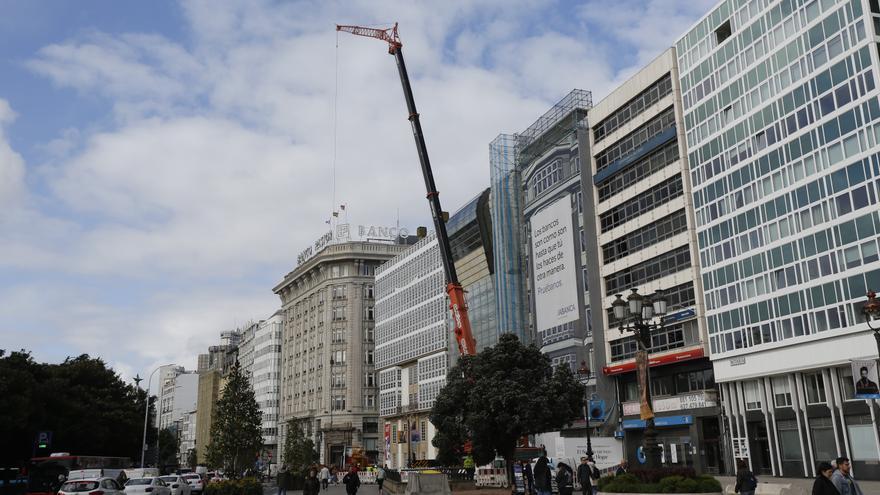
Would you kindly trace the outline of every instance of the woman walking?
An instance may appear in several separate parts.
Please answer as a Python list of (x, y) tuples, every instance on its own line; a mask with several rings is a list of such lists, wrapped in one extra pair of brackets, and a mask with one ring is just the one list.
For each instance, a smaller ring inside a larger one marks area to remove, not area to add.
[(841, 495), (831, 480), (834, 470), (833, 466), (827, 462), (822, 462), (818, 464), (817, 473), (813, 486), (811, 494), (814, 495)]
[(734, 490), (737, 493), (741, 495), (754, 495), (756, 490), (758, 481), (754, 475), (749, 469), (746, 461), (740, 458), (737, 462), (737, 471), (736, 484)]

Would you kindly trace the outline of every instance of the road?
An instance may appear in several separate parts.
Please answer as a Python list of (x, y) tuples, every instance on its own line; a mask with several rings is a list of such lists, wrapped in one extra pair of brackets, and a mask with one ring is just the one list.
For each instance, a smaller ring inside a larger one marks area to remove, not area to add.
[[(332, 485), (326, 490), (321, 491), (320, 495), (346, 495), (345, 489), (344, 485), (341, 484), (337, 485)], [(358, 495), (377, 495), (378, 491), (378, 487), (374, 484), (362, 484), (358, 491)], [(263, 495), (278, 495), (278, 490), (275, 483), (265, 484), (264, 485)], [(288, 490), (286, 495), (301, 495), (303, 491), (299, 490)]]

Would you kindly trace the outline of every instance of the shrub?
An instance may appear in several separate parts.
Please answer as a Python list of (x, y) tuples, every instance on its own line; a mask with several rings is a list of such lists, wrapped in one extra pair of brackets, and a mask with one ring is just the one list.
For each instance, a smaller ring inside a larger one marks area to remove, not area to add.
[[(722, 491), (720, 483), (711, 476), (697, 476), (692, 474), (694, 470), (689, 469), (672, 469), (666, 470), (667, 476), (661, 476), (665, 470), (640, 470), (641, 476), (636, 473), (630, 473), (619, 476), (610, 476), (600, 480), (600, 491), (610, 493), (718, 493)], [(668, 473), (678, 473), (690, 471), (691, 476), (684, 476), (680, 474), (669, 475)], [(643, 479), (657, 480), (650, 482), (644, 482)]]
[(696, 473), (693, 468), (685, 467), (683, 468), (662, 468), (656, 469), (638, 468), (630, 470), (629, 472), (638, 478), (643, 483), (659, 483), (664, 478), (672, 476), (679, 476), (683, 478), (696, 478)]
[(205, 487), (204, 495), (263, 495), (263, 488), (260, 482), (253, 478), (246, 478), (238, 480), (227, 480), (218, 482), (210, 483)]

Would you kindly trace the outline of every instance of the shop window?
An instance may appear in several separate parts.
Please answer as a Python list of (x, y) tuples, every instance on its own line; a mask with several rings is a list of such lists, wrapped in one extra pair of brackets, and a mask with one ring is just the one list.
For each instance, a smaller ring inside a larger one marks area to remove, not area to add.
[(777, 425), (782, 456), (783, 461), (802, 461), (800, 438), (797, 428), (797, 423), (793, 420), (788, 420), (784, 421), (779, 421)]
[(872, 424), (870, 416), (856, 416), (846, 418), (849, 437), (851, 458), (863, 461), (878, 461), (878, 456), (877, 449), (875, 443), (875, 426)]
[(813, 440), (812, 442), (816, 459), (833, 459), (837, 457), (837, 453), (835, 452), (836, 444), (834, 434), (833, 425), (830, 418), (811, 418), (809, 422)]

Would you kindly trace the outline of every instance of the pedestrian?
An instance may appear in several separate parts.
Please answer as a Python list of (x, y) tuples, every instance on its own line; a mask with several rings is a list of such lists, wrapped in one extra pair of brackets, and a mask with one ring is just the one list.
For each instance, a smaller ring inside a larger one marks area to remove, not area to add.
[(598, 493), (599, 480), (601, 477), (601, 473), (596, 466), (594, 461), (592, 457), (587, 457), (587, 464), (590, 470), (590, 479), (592, 487), (592, 495), (597, 495)]
[(851, 476), (851, 466), (850, 459), (846, 457), (839, 457), (836, 459), (837, 469), (832, 475), (831, 480), (834, 485), (837, 489), (840, 495), (865, 495), (860, 487)]
[(587, 457), (581, 457), (577, 470), (577, 478), (581, 488), (582, 495), (587, 495), (592, 493), (591, 471)]
[(615, 473), (616, 477), (627, 473), (628, 471), (628, 462), (625, 460), (621, 460), (621, 461)]
[(320, 479), (323, 490), (327, 490), (329, 485), (330, 477), (330, 470), (326, 465), (322, 465), (320, 472)]
[(534, 476), (532, 471), (531, 462), (523, 462), (523, 473), (525, 478), (527, 482), (527, 490), (526, 490), (529, 495), (533, 495), (535, 492), (534, 480)]
[(290, 474), (287, 466), (284, 464), (278, 472), (277, 477), (278, 495), (285, 495), (290, 486)]
[(534, 469), (535, 487), (538, 495), (552, 495), (551, 471), (549, 465), (549, 459), (543, 454), (537, 461)]
[(360, 485), (360, 481), (357, 472), (356, 468), (352, 466), (347, 474), (343, 477), (342, 481), (346, 488), (347, 495), (355, 495)]
[(814, 495), (840, 495), (840, 493), (831, 480), (834, 470), (833, 466), (827, 462), (820, 462), (817, 468), (817, 474), (813, 486), (811, 494)]
[(754, 495), (758, 483), (757, 479), (749, 469), (748, 464), (744, 459), (737, 459), (737, 470), (736, 483), (734, 489), (735, 492), (741, 495)]
[(320, 491), (320, 482), (317, 477), (317, 472), (315, 468), (310, 469), (307, 477), (304, 482), (303, 489), (303, 495), (318, 495)]
[(376, 472), (376, 479), (378, 487), (378, 493), (382, 493), (385, 476), (385, 469), (387, 466), (377, 467)]
[(573, 482), (573, 473), (571, 467), (563, 462), (559, 462), (557, 465), (556, 481), (559, 495), (572, 495), (574, 489)]

